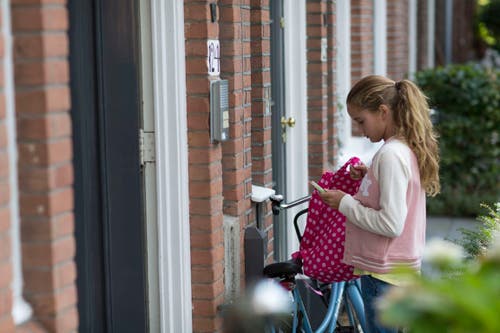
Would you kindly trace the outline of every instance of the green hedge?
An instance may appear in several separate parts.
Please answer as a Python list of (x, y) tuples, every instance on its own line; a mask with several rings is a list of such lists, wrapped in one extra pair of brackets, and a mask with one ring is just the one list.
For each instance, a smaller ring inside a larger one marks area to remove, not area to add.
[(435, 127), (439, 135), (441, 160), (440, 171), (442, 190), (440, 195), (428, 199), (428, 212), (432, 215), (463, 216), (478, 216), (481, 203), (491, 205), (500, 200), (500, 70), (486, 69), (477, 65), (448, 65), (450, 66), (421, 71), (416, 74), (416, 81), (430, 99), (430, 105), (436, 111), (434, 117)]

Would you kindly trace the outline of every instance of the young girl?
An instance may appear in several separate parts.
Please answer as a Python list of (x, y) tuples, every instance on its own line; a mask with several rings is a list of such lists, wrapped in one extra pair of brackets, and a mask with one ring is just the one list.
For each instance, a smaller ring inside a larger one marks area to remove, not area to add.
[(351, 177), (357, 179), (364, 177), (358, 193), (353, 197), (339, 190), (332, 190), (319, 194), (327, 204), (343, 213), (347, 217), (344, 262), (355, 267), (355, 274), (361, 275), (362, 292), (365, 305), (365, 311), (369, 332), (394, 332), (398, 330), (383, 327), (376, 317), (374, 301), (392, 285), (400, 285), (404, 278), (393, 271), (397, 267), (407, 267), (419, 272), (425, 239), (426, 215), (426, 194), (433, 196), (440, 192), (439, 177), (439, 161), (437, 140), (432, 128), (427, 101), (424, 95), (415, 84), (408, 80), (396, 82), (381, 76), (372, 75), (364, 78), (354, 85), (347, 98), (347, 107), (350, 117), (357, 122), (364, 133), (372, 142), (385, 141), (374, 157), (370, 168), (360, 165), (351, 169)]

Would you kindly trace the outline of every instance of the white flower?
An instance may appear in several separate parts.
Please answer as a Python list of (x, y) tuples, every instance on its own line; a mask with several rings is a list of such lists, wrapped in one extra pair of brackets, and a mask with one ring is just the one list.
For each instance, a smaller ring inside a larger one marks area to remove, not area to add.
[(263, 315), (273, 315), (287, 313), (291, 313), (292, 302), (290, 294), (277, 282), (271, 279), (266, 279), (259, 281), (255, 287), (251, 296), (251, 304), (256, 314)]
[(442, 239), (436, 238), (432, 238), (427, 244), (424, 250), (424, 260), (434, 265), (452, 265), (460, 263), (464, 257), (464, 252), (462, 247), (454, 243)]

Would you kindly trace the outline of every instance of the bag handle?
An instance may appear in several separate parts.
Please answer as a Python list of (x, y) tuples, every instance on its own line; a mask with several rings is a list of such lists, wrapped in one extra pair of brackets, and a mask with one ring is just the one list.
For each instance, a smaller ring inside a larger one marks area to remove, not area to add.
[(352, 157), (336, 172), (342, 172), (343, 174), (347, 174), (350, 172), (347, 170), (349, 166), (353, 166), (358, 164), (362, 161), (357, 157)]

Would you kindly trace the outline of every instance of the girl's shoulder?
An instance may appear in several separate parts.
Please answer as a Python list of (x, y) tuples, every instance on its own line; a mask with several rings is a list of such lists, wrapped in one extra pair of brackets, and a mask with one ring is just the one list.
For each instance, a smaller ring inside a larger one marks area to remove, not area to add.
[(409, 158), (412, 152), (408, 145), (403, 141), (398, 139), (392, 138), (384, 143), (379, 150), (377, 154), (379, 157), (383, 157), (385, 155), (396, 155), (402, 157)]
[(405, 171), (409, 172), (412, 164), (413, 156), (413, 152), (407, 145), (404, 141), (399, 140), (395, 139), (391, 139), (386, 142), (379, 150), (373, 160), (374, 171), (375, 170), (382, 166), (382, 169), (386, 169), (387, 165), (400, 165)]

